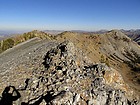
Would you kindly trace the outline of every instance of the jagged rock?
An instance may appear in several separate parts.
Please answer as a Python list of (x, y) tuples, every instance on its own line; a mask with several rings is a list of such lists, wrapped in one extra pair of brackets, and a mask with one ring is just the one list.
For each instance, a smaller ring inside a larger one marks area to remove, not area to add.
[[(38, 69), (33, 70), (32, 75), (24, 84), (26, 88), (20, 91), (22, 97), (20, 101), (23, 102), (28, 103), (29, 105), (40, 101), (41, 105), (49, 104), (60, 105), (64, 104), (65, 105), (127, 105), (132, 104), (137, 105), (136, 100), (134, 104), (134, 98), (129, 95), (128, 95), (130, 88), (124, 83), (122, 78), (119, 73), (115, 70), (102, 63), (95, 64), (90, 61), (78, 48), (75, 48), (75, 46), (72, 42), (66, 41), (62, 43), (46, 52), (42, 65), (44, 65), (43, 69), (41, 65)], [(126, 87), (119, 87), (123, 85)]]

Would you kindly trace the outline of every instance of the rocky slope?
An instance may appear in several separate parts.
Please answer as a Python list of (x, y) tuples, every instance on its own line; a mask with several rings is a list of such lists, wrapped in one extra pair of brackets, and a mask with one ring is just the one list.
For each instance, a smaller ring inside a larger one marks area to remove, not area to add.
[(136, 29), (138, 30), (120, 30), (127, 35), (129, 37), (140, 45), (140, 29)]
[[(131, 81), (126, 82), (127, 79), (123, 75), (124, 67), (129, 71), (130, 69), (124, 61), (130, 62), (135, 59), (136, 53), (139, 57), (139, 47), (123, 34), (118, 31), (112, 31), (105, 34), (99, 35), (92, 35), (82, 34), (70, 32), (65, 32), (54, 38), (57, 40), (50, 40), (35, 38), (27, 42), (20, 45), (14, 47), (6, 51), (0, 55), (0, 64), (1, 62), (0, 71), (0, 91), (2, 95), (0, 103), (4, 103), (8, 96), (5, 92), (7, 88), (6, 87), (10, 85), (15, 86), (10, 88), (10, 93), (14, 88), (13, 96), (18, 95), (17, 99), (12, 103), (15, 105), (52, 105), (50, 104), (59, 105), (63, 104), (68, 105), (138, 105), (139, 99), (138, 89), (135, 85), (134, 87), (130, 85)], [(131, 53), (132, 56), (131, 59), (123, 52), (129, 51), (135, 50), (135, 54)], [(115, 52), (118, 56), (112, 56)]]
[(35, 30), (33, 31), (19, 35), (14, 35), (10, 37), (11, 36), (7, 37), (3, 38), (4, 39), (0, 38), (0, 53), (1, 53), (10, 48), (11, 48), (16, 45), (24, 42), (30, 39), (37, 37), (41, 39), (54, 39), (52, 38), (54, 37), (49, 34), (41, 31)]
[(87, 34), (89, 33), (83, 34), (71, 32), (65, 32), (57, 36), (56, 39), (64, 41), (65, 40), (69, 40), (76, 44), (75, 45), (75, 46), (82, 50), (94, 63), (101, 62), (102, 62), (115, 69), (120, 72), (126, 82), (135, 90), (140, 94), (140, 71), (140, 47), (122, 32), (117, 30), (113, 30), (103, 34)]

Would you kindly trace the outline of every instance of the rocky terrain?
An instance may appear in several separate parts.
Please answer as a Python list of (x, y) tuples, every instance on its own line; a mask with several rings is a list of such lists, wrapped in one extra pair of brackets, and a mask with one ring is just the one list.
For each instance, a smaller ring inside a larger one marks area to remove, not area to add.
[(129, 37), (140, 45), (140, 29), (136, 29), (138, 30), (120, 30), (127, 35)]
[[(10, 93), (14, 88), (13, 97), (17, 95), (16, 100), (12, 101), (14, 105), (62, 105), (115, 105), (138, 105), (140, 100), (139, 94), (140, 90), (139, 75), (140, 75), (139, 68), (140, 47), (129, 38), (119, 31), (114, 30), (109, 32), (101, 34), (84, 34), (73, 32), (64, 32), (56, 36), (51, 39), (41, 39), (36, 37), (18, 45), (13, 47), (0, 54), (0, 85), (1, 99), (0, 104), (6, 102), (2, 100), (4, 100), (5, 95), (3, 95), (7, 88), (7, 86), (14, 86), (10, 88)], [(5, 99), (7, 98), (9, 93), (5, 93), (7, 97)]]

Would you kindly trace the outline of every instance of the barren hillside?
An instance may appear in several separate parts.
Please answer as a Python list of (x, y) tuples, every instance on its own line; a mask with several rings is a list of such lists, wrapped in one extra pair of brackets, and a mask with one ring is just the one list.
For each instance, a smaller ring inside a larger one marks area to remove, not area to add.
[(65, 40), (69, 40), (75, 43), (76, 47), (80, 48), (93, 62), (104, 62), (108, 65), (118, 70), (122, 75), (128, 84), (130, 84), (136, 90), (140, 93), (140, 71), (140, 65), (139, 67), (140, 61), (140, 46), (138, 45), (132, 40), (120, 31), (116, 30), (113, 30), (103, 34), (82, 34), (69, 32), (65, 32), (57, 36), (57, 39), (60, 40), (64, 41)]

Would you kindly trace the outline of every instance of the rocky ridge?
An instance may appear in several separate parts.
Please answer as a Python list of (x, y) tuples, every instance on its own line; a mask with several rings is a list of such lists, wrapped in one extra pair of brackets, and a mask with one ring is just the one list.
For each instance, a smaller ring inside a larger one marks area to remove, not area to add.
[[(65, 32), (53, 37), (53, 40), (44, 38), (38, 38), (36, 37), (17, 45), (12, 48), (7, 50), (0, 55), (0, 92), (3, 100), (4, 87), (6, 90), (7, 86), (12, 85), (13, 89), (15, 87), (21, 96), (18, 100), (14, 102), (14, 105), (41, 105), (50, 104), (59, 105), (63, 104), (70, 105), (138, 105), (139, 101), (139, 62), (139, 53), (140, 51), (139, 46), (121, 32), (117, 30), (113, 30), (106, 33), (100, 35), (96, 34), (92, 34), (69, 32)], [(35, 34), (29, 33), (29, 36), (36, 35), (36, 33), (40, 36), (40, 32), (33, 31)], [(129, 73), (129, 76), (126, 74)], [(128, 78), (128, 82), (126, 78)]]
[(139, 44), (140, 46), (140, 29), (135, 29), (137, 30), (121, 30), (121, 31), (131, 38), (133, 40)]
[(36, 103), (38, 103), (41, 105), (50, 104), (59, 105), (63, 104), (68, 105), (133, 105), (137, 105), (138, 103), (137, 97), (135, 95), (128, 85), (125, 84), (120, 74), (114, 69), (107, 66), (103, 63), (92, 63), (89, 58), (86, 57), (80, 49), (76, 48), (74, 44), (72, 42), (66, 41), (64, 42), (59, 44), (55, 47), (50, 49), (48, 52), (47, 50), (45, 56), (44, 54), (44, 59), (39, 61), (43, 61), (41, 65), (37, 67), (39, 69), (33, 69), (30, 76), (24, 80), (26, 82), (17, 85), (18, 90), (21, 94), (21, 98), (14, 103), (16, 105), (20, 105), (21, 102), (22, 104), (23, 105), (36, 105)]
[(126, 83), (137, 91), (136, 93), (137, 93), (140, 95), (140, 72), (140, 65), (140, 49), (139, 45), (132, 40), (119, 30), (112, 30), (102, 34), (95, 34), (83, 33), (85, 34), (70, 32), (65, 32), (57, 36), (57, 40), (68, 40), (72, 41), (75, 45), (77, 47), (82, 50), (84, 54), (86, 54), (88, 58), (90, 58), (92, 62), (96, 63), (97, 62), (103, 62), (107, 64), (109, 66), (120, 72), (122, 76)]

